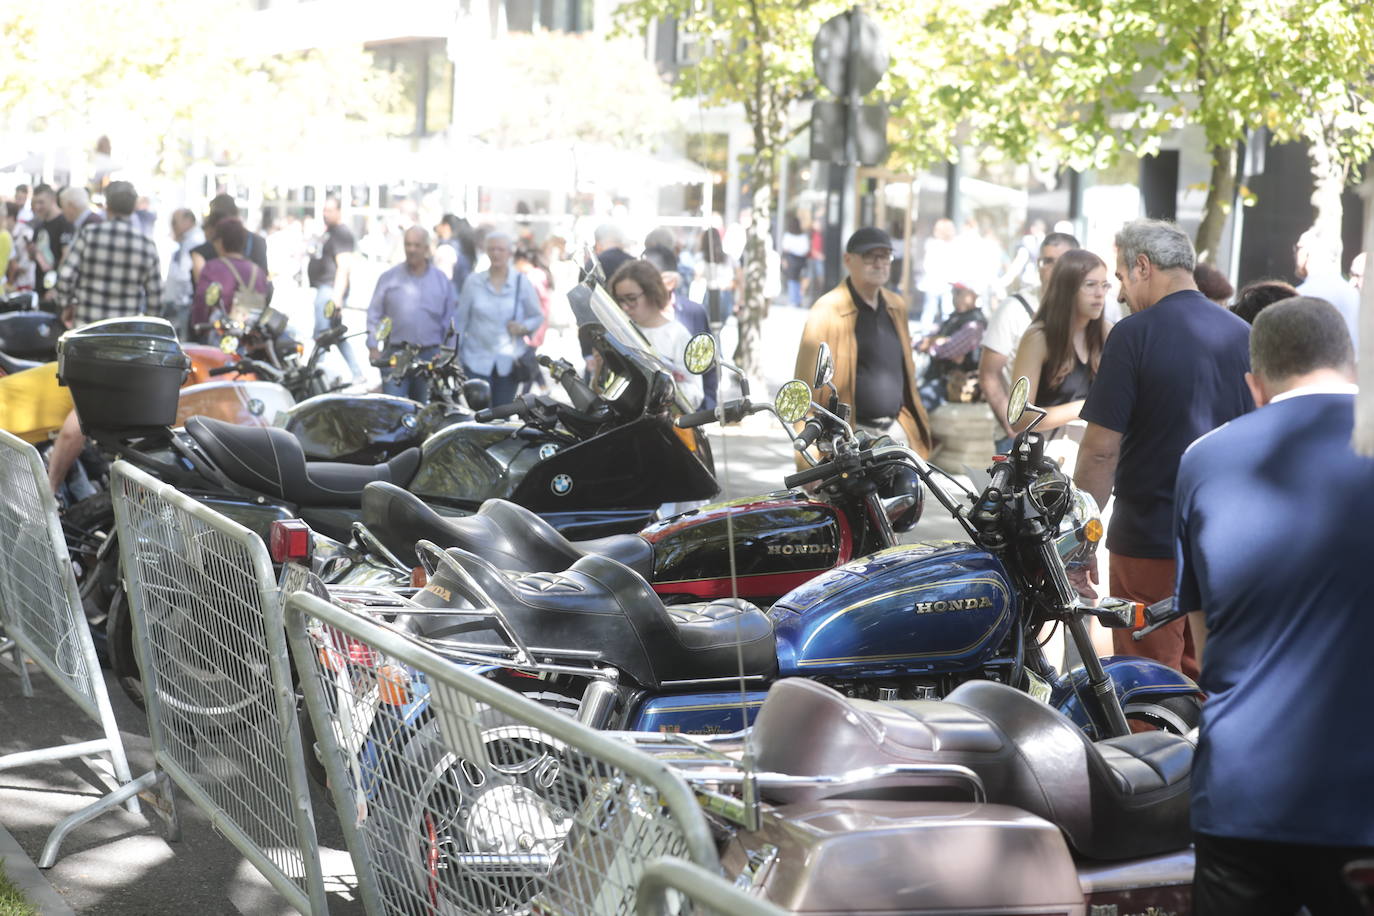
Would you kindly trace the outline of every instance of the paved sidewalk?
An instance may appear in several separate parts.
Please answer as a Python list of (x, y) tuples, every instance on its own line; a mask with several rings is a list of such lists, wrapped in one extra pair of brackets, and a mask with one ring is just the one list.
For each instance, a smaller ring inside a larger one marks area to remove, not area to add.
[[(143, 814), (134, 815), (120, 807), (69, 833), (54, 868), (40, 872), (33, 866), (53, 825), (101, 796), (113, 782), (91, 768), (92, 757), (0, 771), (0, 851), (9, 873), (45, 914), (98, 914), (102, 916), (168, 916), (238, 914), (245, 916), (278, 916), (295, 912), (240, 853), (224, 839), (188, 800), (177, 797), (184, 839), (174, 845), (165, 841), (162, 822), (145, 803)], [(15, 674), (0, 664), (0, 754), (95, 737), (90, 721), (43, 674), (33, 671), (34, 698), (23, 698)], [(338, 823), (323, 791), (311, 792), (331, 914), (362, 914), (362, 908), (352, 892), (355, 882)], [(128, 702), (107, 671), (107, 685), (134, 776), (147, 771), (153, 764), (145, 717)], [(23, 853), (28, 859), (11, 858), (12, 852)]]

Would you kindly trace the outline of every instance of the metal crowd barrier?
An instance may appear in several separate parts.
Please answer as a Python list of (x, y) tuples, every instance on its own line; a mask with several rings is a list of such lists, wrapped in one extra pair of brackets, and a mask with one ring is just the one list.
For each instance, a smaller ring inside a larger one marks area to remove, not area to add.
[[(145, 691), (156, 770), (140, 778), (150, 787), (168, 777), (207, 815), (213, 824), (299, 911), (321, 914), (327, 911), (293, 687), (271, 562), (260, 537), (124, 462), (115, 463), (111, 478), (119, 542)], [(169, 790), (164, 796), (175, 829), (175, 811)]]
[[(35, 448), (12, 435), (0, 430), (0, 622), (7, 637), (0, 641), (0, 652), (9, 651), (14, 658), (24, 697), (33, 697), (26, 655), (101, 729), (101, 738), (0, 756), (0, 770), (99, 753), (108, 757), (116, 782), (128, 785), (131, 777), (119, 730), (114, 718), (78, 590), (54, 500), (48, 488), (47, 473)], [(41, 866), (51, 867), (66, 831), (61, 824), (49, 835)], [(139, 813), (137, 797), (120, 798), (132, 813)], [(103, 798), (91, 806), (100, 810), (110, 807)]]
[(785, 916), (786, 911), (771, 903), (751, 895), (720, 876), (682, 859), (662, 858), (648, 864), (640, 879), (636, 896), (636, 916), (685, 916), (718, 913), (724, 916)]
[(372, 914), (407, 916), (533, 912), (551, 916), (607, 916), (634, 913), (638, 884), (648, 862), (663, 856), (686, 858), (711, 873), (720, 868), (710, 831), (696, 797), (676, 772), (627, 744), (578, 723), (430, 651), (394, 628), (301, 591), (285, 601), (288, 637), (367, 910)]

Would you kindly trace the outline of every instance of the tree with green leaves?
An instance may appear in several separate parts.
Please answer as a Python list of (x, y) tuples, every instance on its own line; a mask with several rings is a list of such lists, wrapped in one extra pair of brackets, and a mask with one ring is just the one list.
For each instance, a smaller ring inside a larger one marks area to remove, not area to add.
[(1123, 156), (1156, 153), (1165, 134), (1193, 123), (1202, 129), (1211, 159), (1211, 176), (1196, 244), (1202, 258), (1213, 257), (1236, 193), (1236, 149), (1254, 128), (1266, 127), (1276, 141), (1305, 140), (1312, 144), (1318, 220), (1339, 222), (1339, 195), (1351, 168), (1374, 153), (1374, 105), (1371, 101), (1371, 64), (1374, 59), (1374, 21), (1364, 0), (978, 0), (967, 4), (918, 7), (888, 22), (897, 48), (890, 83), (900, 124), (894, 151), (909, 162), (924, 164), (937, 155), (952, 158), (958, 145), (981, 147), (985, 153), (1020, 160), (1048, 156), (1077, 169), (1109, 167)]
[(779, 157), (792, 134), (788, 119), (794, 105), (813, 91), (817, 84), (811, 58), (811, 41), (822, 22), (847, 8), (847, 4), (826, 0), (807, 4), (782, 0), (627, 0), (617, 11), (622, 29), (642, 35), (652, 21), (675, 22), (679, 29), (695, 37), (702, 49), (700, 59), (687, 64), (673, 85), (678, 96), (698, 98), (701, 106), (741, 105), (752, 133), (753, 148), (747, 161), (750, 215), (745, 252), (745, 284), (739, 306), (739, 342), (733, 359), (747, 372), (758, 373), (762, 322), (766, 307), (764, 291)]
[(159, 173), (174, 175), (183, 172), (196, 142), (205, 144), (216, 158), (229, 162), (287, 148), (303, 149), (324, 137), (340, 145), (406, 128), (398, 116), (400, 88), (392, 76), (373, 67), (370, 55), (359, 46), (304, 50), (278, 54), (253, 53), (252, 13), (175, 0), (50, 0), (16, 7), (6, 15), (4, 53), (0, 55), (0, 133), (11, 137), (33, 134), (91, 142), (102, 132), (142, 138), (156, 153)]

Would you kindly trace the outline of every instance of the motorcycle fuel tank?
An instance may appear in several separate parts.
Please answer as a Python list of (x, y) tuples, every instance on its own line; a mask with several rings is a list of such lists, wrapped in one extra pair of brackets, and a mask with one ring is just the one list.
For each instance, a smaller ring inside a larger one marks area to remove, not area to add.
[[(825, 571), (851, 558), (853, 540), (848, 520), (832, 505), (807, 498), (798, 492), (782, 492), (708, 505), (653, 524), (640, 533), (654, 548), (653, 588), (661, 594), (684, 594), (706, 599), (736, 595), (745, 598), (777, 598)], [(737, 584), (721, 572), (731, 570), (731, 544)]]
[(785, 596), (769, 611), (777, 632), (780, 677), (875, 677), (968, 670), (993, 655), (1004, 640), (1015, 617), (1015, 593), (999, 559), (970, 544), (946, 543), (905, 545), (891, 548), (826, 572)]
[(421, 467), (408, 489), (422, 498), (447, 503), (470, 503), (474, 507), (487, 497), (511, 498), (514, 489), (531, 467), (540, 461), (541, 449), (552, 455), (547, 438), (532, 428), (513, 424), (462, 422), (441, 429), (424, 442)]
[(369, 463), (393, 456), (411, 445), (419, 435), (422, 405), (408, 399), (377, 394), (348, 396), (337, 394), (325, 394), (306, 399), (278, 415), (276, 424), (290, 432), (301, 442), (308, 459), (315, 460)]

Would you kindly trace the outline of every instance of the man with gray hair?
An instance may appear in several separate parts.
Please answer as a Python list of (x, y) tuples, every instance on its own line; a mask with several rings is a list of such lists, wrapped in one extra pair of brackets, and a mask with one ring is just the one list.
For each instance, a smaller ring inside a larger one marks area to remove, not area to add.
[[(377, 281), (367, 314), (367, 340), (370, 358), (374, 364), (401, 346), (408, 344), (417, 348), (416, 361), (433, 360), (442, 345), (452, 337), (458, 297), (451, 280), (451, 275), (434, 266), (431, 256), (428, 231), (417, 224), (406, 230), (403, 237), (405, 261), (384, 272)], [(387, 370), (383, 383), (383, 393), (412, 399), (424, 403), (429, 400), (429, 377), (418, 374), (396, 378), (393, 370)], [(390, 337), (384, 343), (378, 339), (378, 331), (383, 319), (392, 321)]]
[[(1172, 523), (1174, 488), (1180, 457), (1192, 441), (1253, 408), (1247, 385), (1249, 325), (1204, 297), (1194, 283), (1195, 254), (1190, 239), (1173, 223), (1141, 219), (1126, 225), (1116, 236), (1119, 297), (1132, 313), (1115, 325), (1104, 346), (1099, 369), (1080, 415), (1088, 423), (1080, 447), (1074, 482), (1103, 505), (1112, 494), (1117, 498), (1106, 543), (1111, 555), (1109, 591), (1114, 596), (1152, 603), (1173, 594), (1175, 574)], [(1113, 630), (1115, 652), (1154, 658), (1196, 678), (1198, 662), (1184, 621), (1178, 621), (1136, 642), (1129, 631)]]
[(1341, 275), (1339, 245), (1326, 245), (1314, 226), (1301, 234), (1294, 248), (1296, 274), (1302, 281), (1297, 287), (1298, 295), (1322, 299), (1333, 305), (1344, 319), (1354, 347), (1358, 354), (1360, 297), (1358, 288), (1348, 283)]
[(593, 234), (594, 251), (601, 264), (607, 282), (624, 263), (634, 259), (626, 250), (627, 238), (621, 227), (613, 223), (604, 223), (596, 227)]
[(1182, 457), (1175, 489), (1179, 606), (1190, 613), (1203, 657), (1201, 685), (1207, 696), (1192, 774), (1192, 822), (1196, 860), (1192, 911), (1223, 916), (1281, 913), (1356, 914), (1365, 912), (1340, 873), (1351, 860), (1374, 857), (1374, 822), (1367, 803), (1374, 731), (1364, 726), (1374, 679), (1367, 652), (1374, 641), (1374, 615), (1369, 614), (1366, 521), (1374, 509), (1374, 460), (1355, 454), (1351, 444), (1355, 413), (1354, 352), (1342, 315), (1325, 300), (1299, 296), (1273, 304), (1255, 318), (1250, 344), (1252, 373), (1246, 377), (1258, 409), (1197, 440)]
[(67, 186), (58, 193), (58, 203), (63, 216), (73, 225), (74, 238), (86, 225), (97, 225), (103, 221), (100, 214), (91, 209), (89, 196), (85, 189), (75, 186)]

